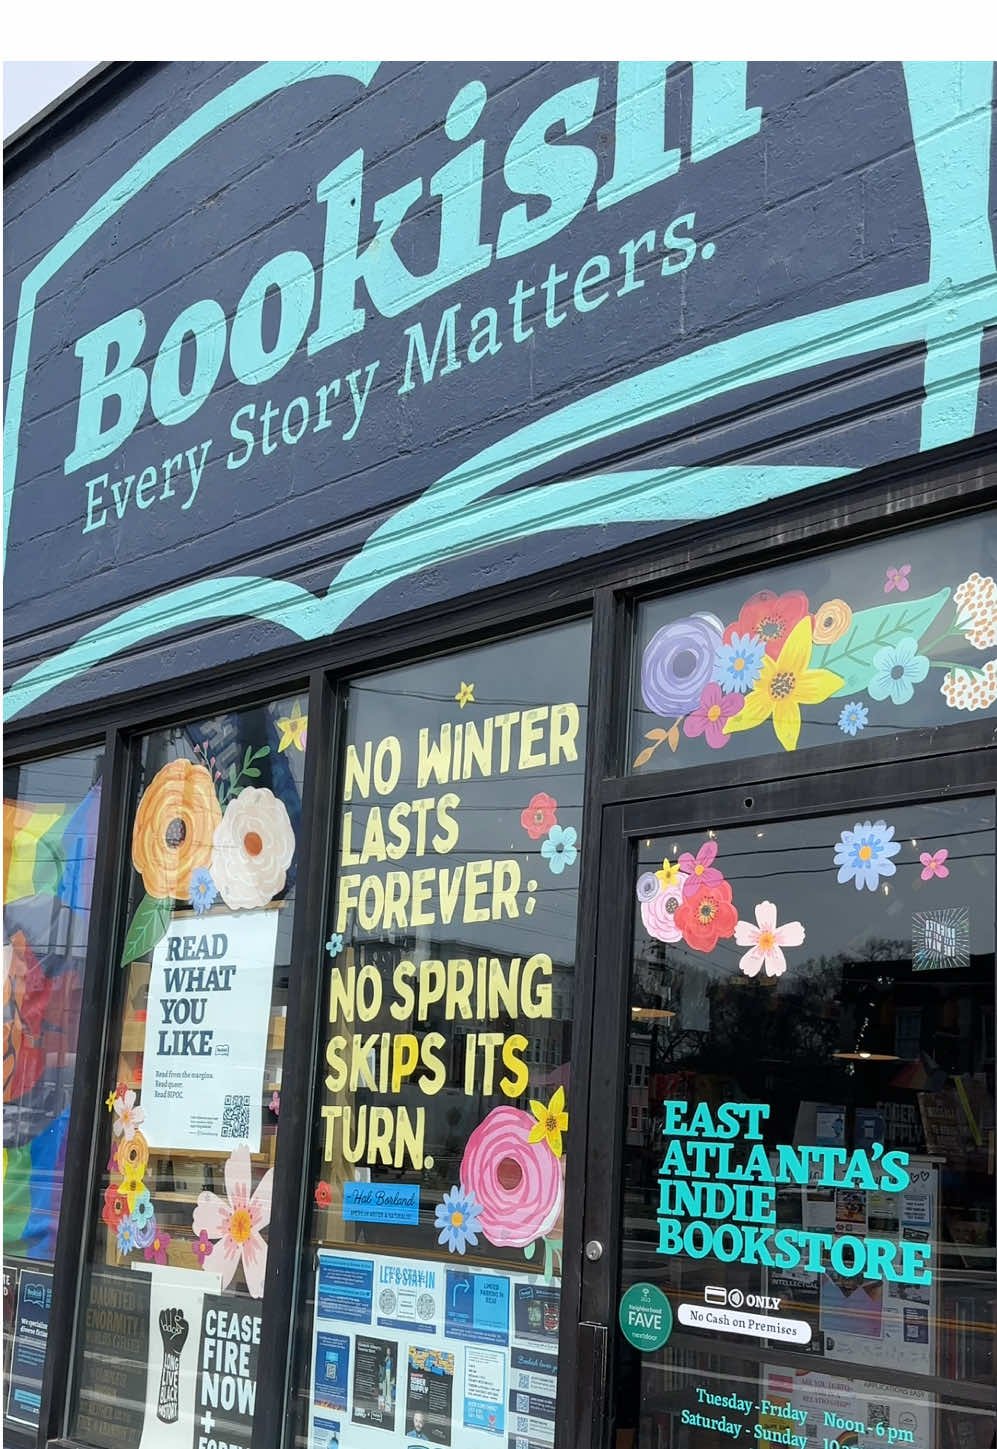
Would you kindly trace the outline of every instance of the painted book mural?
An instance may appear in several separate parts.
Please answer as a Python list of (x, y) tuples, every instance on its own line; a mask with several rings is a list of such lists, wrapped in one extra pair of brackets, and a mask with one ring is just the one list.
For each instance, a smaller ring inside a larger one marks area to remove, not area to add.
[(276, 63), (171, 65), (147, 71), (7, 181), (5, 330), (8, 716), (101, 696), (149, 678), (142, 642), (196, 636), (198, 667), (387, 617), (520, 574), (562, 569), (601, 550), (972, 436), (993, 426), (997, 302), (993, 218), (992, 64), (631, 63), (539, 64)]

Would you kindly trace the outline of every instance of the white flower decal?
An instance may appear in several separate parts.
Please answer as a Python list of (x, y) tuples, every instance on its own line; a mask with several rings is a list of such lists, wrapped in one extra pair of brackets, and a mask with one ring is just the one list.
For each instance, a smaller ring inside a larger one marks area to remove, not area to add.
[(221, 822), (214, 833), (210, 875), (225, 903), (232, 909), (247, 909), (266, 905), (283, 888), (295, 848), (294, 834), (285, 805), (267, 788), (247, 787), (228, 804)]
[(735, 928), (735, 939), (738, 945), (752, 947), (739, 961), (740, 970), (747, 976), (756, 977), (764, 964), (766, 975), (776, 977), (785, 973), (787, 965), (782, 946), (800, 946), (806, 937), (803, 925), (798, 920), (777, 927), (777, 907), (768, 900), (755, 905), (756, 925), (739, 919)]
[(113, 1134), (129, 1142), (133, 1139), (137, 1128), (144, 1119), (144, 1109), (136, 1105), (136, 1095), (134, 1090), (128, 1089), (120, 1096), (116, 1096), (112, 1106), (115, 1116), (113, 1127)]

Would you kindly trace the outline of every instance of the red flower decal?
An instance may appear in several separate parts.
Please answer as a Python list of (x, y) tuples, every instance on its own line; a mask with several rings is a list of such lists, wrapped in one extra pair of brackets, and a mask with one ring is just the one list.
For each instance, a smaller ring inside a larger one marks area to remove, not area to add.
[(521, 812), (521, 822), (524, 829), (532, 840), (536, 840), (547, 834), (551, 827), (557, 823), (556, 812), (558, 802), (545, 793), (538, 793), (531, 800), (528, 807)]
[(737, 911), (732, 902), (732, 888), (726, 880), (704, 886), (684, 900), (675, 912), (674, 921), (685, 941), (693, 949), (707, 953), (714, 950), (718, 939), (733, 937), (737, 921)]
[(112, 1183), (105, 1191), (102, 1218), (104, 1222), (112, 1231), (116, 1231), (119, 1222), (128, 1212), (127, 1200), (120, 1186)]
[(331, 1204), (332, 1198), (332, 1190), (330, 1184), (324, 1181), (320, 1181), (316, 1187), (314, 1195), (317, 1205), (322, 1208), (326, 1208)]
[(806, 594), (794, 590), (778, 596), (770, 590), (762, 590), (754, 595), (742, 606), (738, 619), (725, 630), (724, 642), (729, 643), (735, 633), (741, 636), (746, 634), (756, 636), (765, 644), (766, 654), (777, 659), (784, 643), (797, 623), (809, 613), (809, 604)]

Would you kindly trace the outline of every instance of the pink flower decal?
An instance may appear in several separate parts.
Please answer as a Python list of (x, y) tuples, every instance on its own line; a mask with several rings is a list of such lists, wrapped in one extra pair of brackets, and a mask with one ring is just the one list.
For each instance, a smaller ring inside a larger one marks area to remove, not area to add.
[(909, 588), (908, 576), (911, 570), (911, 564), (906, 564), (899, 567), (888, 567), (886, 573), (886, 580), (884, 586), (884, 593), (888, 593), (894, 590), (903, 593), (907, 592)]
[(533, 1115), (508, 1105), (494, 1108), (468, 1137), (460, 1172), (461, 1187), (472, 1194), (481, 1208), (479, 1229), (494, 1246), (524, 1247), (551, 1231), (559, 1216), (563, 1192), (562, 1166), (545, 1141), (530, 1143), (529, 1137), (536, 1124)]
[(144, 1109), (136, 1105), (136, 1094), (132, 1089), (126, 1089), (122, 1095), (116, 1096), (113, 1106), (114, 1115), (113, 1132), (116, 1137), (122, 1137), (127, 1141), (132, 1139), (138, 1126), (144, 1119)]
[(641, 901), (641, 913), (643, 924), (649, 935), (660, 941), (674, 943), (682, 939), (681, 930), (675, 925), (674, 916), (683, 899), (683, 889), (688, 877), (680, 871), (676, 871), (671, 884), (663, 888), (651, 899)]
[(210, 1255), (213, 1249), (213, 1244), (206, 1231), (202, 1230), (198, 1238), (193, 1241), (192, 1247), (199, 1264), (203, 1267), (205, 1259)]
[(723, 732), (727, 719), (741, 711), (744, 705), (744, 697), (738, 693), (724, 694), (718, 683), (709, 683), (704, 687), (698, 708), (686, 716), (683, 725), (683, 731), (687, 737), (693, 738), (705, 734), (706, 743), (712, 749), (719, 749), (727, 745), (731, 737)]
[(776, 906), (767, 900), (755, 905), (756, 925), (739, 919), (735, 928), (735, 939), (738, 945), (751, 947), (739, 961), (740, 970), (749, 977), (757, 976), (764, 964), (766, 976), (775, 977), (785, 973), (787, 964), (782, 948), (800, 946), (805, 938), (804, 926), (797, 920), (778, 927)]
[(943, 848), (932, 854), (926, 852), (920, 853), (920, 861), (922, 865), (921, 881), (929, 881), (932, 877), (945, 878), (950, 874), (946, 862), (949, 850)]
[(157, 1227), (151, 1241), (144, 1249), (144, 1256), (147, 1261), (154, 1262), (161, 1266), (166, 1266), (168, 1261), (167, 1250), (172, 1238), (166, 1231)]
[(557, 803), (550, 795), (541, 792), (533, 796), (528, 806), (521, 813), (521, 824), (530, 838), (536, 840), (547, 834), (551, 827), (557, 823), (556, 815)]
[(719, 851), (715, 840), (709, 840), (700, 847), (695, 858), (687, 851), (679, 857), (678, 865), (687, 878), (683, 885), (683, 899), (688, 899), (703, 886), (718, 886), (724, 879), (722, 872), (711, 864)]
[(269, 1108), (271, 1112), (275, 1117), (279, 1117), (280, 1101), (280, 1092), (274, 1089), (269, 1104)]
[(216, 1241), (211, 1251), (202, 1261), (202, 1268), (220, 1273), (223, 1287), (228, 1287), (241, 1260), (248, 1290), (253, 1297), (262, 1297), (267, 1255), (267, 1245), (260, 1232), (270, 1221), (273, 1169), (268, 1169), (253, 1193), (250, 1152), (247, 1145), (241, 1145), (231, 1154), (225, 1165), (226, 1200), (211, 1192), (200, 1193), (193, 1217), (193, 1231)]

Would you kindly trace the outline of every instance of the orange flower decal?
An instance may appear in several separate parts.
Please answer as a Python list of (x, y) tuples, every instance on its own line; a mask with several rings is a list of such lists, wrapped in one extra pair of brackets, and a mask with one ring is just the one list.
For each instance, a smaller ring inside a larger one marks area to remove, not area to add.
[(132, 844), (132, 859), (149, 895), (159, 899), (189, 899), (191, 871), (210, 863), (215, 828), (221, 823), (222, 814), (208, 769), (179, 758), (163, 767), (155, 776), (141, 799), (135, 821)]

